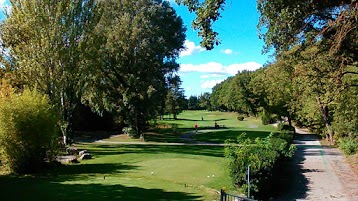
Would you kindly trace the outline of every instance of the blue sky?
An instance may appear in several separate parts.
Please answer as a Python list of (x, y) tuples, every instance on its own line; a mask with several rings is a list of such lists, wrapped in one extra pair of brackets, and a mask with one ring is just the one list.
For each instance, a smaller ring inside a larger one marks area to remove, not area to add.
[[(256, 8), (256, 0), (226, 0), (225, 8), (219, 21), (214, 24), (214, 28), (219, 34), (221, 44), (209, 52), (200, 47), (199, 44), (201, 39), (197, 36), (197, 32), (191, 28), (191, 22), (196, 16), (188, 12), (186, 7), (177, 5), (173, 0), (169, 0), (179, 16), (181, 16), (187, 29), (186, 36), (187, 36), (185, 44), (186, 49), (182, 51), (178, 62), (180, 66), (179, 74), (183, 82), (181, 87), (185, 89), (185, 94), (188, 98), (191, 95), (199, 95), (205, 92), (211, 92), (212, 87), (216, 84), (220, 82), (242, 70), (256, 70), (268, 61), (269, 55), (262, 55), (261, 52), (264, 44), (262, 40), (259, 40), (257, 27), (259, 14)], [(9, 0), (0, 0), (0, 5), (3, 11), (5, 5), (9, 5)], [(0, 19), (4, 19), (4, 16), (1, 12)]]
[(197, 32), (191, 28), (191, 21), (195, 18), (194, 14), (189, 13), (185, 7), (176, 5), (173, 0), (170, 0), (171, 4), (182, 18), (187, 29), (187, 33), (186, 43), (187, 49), (182, 51), (178, 61), (181, 67), (179, 73), (183, 82), (182, 86), (187, 97), (191, 95), (199, 95), (205, 92), (211, 92), (213, 86), (218, 83), (242, 70), (256, 70), (268, 61), (269, 55), (262, 55), (261, 53), (264, 42), (258, 38), (258, 32), (257, 27), (259, 15), (256, 6), (256, 0), (226, 0), (226, 4), (221, 18), (214, 24), (214, 28), (219, 34), (221, 44), (210, 51), (206, 51), (198, 46), (201, 39), (197, 36)]

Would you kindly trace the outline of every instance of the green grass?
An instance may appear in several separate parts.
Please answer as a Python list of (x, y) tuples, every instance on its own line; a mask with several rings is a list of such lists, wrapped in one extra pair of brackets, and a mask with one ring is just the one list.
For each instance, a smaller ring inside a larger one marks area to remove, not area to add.
[(79, 164), (68, 165), (42, 174), (21, 177), (11, 176), (0, 176), (1, 197), (5, 200), (212, 200), (218, 197), (215, 191), (225, 186), (230, 186), (230, 179), (224, 164), (223, 147), (189, 146), (165, 146), (143, 145), (103, 145), (92, 143), (77, 145), (78, 148), (87, 150), (95, 156), (93, 160), (84, 161)]
[[(237, 118), (238, 114), (231, 112), (220, 112), (198, 111), (186, 111), (178, 115), (177, 120), (167, 118), (156, 122), (156, 128), (150, 130), (145, 136), (145, 140), (148, 142), (189, 142), (184, 140), (180, 139), (181, 135), (195, 130), (193, 125), (198, 124), (200, 132), (194, 136), (194, 139), (198, 141), (214, 143), (224, 143), (226, 139), (236, 140), (241, 133), (245, 132), (249, 138), (253, 139), (260, 136), (262, 138), (268, 136), (272, 131), (276, 131), (276, 128), (271, 125), (262, 125), (261, 120), (257, 118), (247, 117), (242, 121), (238, 121)], [(111, 138), (106, 141), (140, 141), (136, 139), (127, 139)], [(224, 125), (226, 128), (214, 129), (215, 121), (219, 125)], [(202, 121), (201, 116), (204, 120)]]
[[(94, 159), (75, 164), (58, 167), (50, 171), (38, 174), (23, 176), (0, 176), (1, 200), (91, 200), (95, 201), (104, 200), (184, 200), (219, 200), (217, 191), (224, 187), (234, 192), (225, 162), (224, 156), (224, 147), (200, 146), (144, 145), (123, 145), (91, 143), (76, 144), (77, 149), (85, 149), (94, 155)], [(226, 139), (236, 139), (241, 132), (246, 132), (248, 137), (253, 138), (266, 136), (269, 132), (275, 130), (271, 125), (263, 126), (256, 118), (249, 118), (239, 122), (236, 118), (238, 114), (232, 113), (197, 111), (186, 111), (178, 116), (179, 120), (168, 119), (157, 122), (160, 128), (153, 129), (146, 134), (146, 141), (157, 142), (180, 142), (179, 138), (181, 134), (194, 130), (194, 124), (198, 123), (201, 132), (195, 135), (195, 140), (221, 143)], [(115, 138), (105, 139), (111, 141), (138, 141), (135, 139)], [(226, 125), (226, 129), (213, 130), (215, 120), (220, 125)]]

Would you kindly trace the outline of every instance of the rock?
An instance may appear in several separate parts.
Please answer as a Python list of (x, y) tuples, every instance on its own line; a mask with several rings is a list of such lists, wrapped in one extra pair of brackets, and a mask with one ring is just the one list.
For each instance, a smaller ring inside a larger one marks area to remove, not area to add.
[(79, 159), (82, 160), (91, 159), (92, 158), (91, 154), (87, 153), (83, 153), (85, 154), (81, 155)]
[(81, 151), (80, 151), (78, 155), (80, 156), (80, 157), (86, 153), (88, 153), (88, 151), (87, 150), (83, 150)]

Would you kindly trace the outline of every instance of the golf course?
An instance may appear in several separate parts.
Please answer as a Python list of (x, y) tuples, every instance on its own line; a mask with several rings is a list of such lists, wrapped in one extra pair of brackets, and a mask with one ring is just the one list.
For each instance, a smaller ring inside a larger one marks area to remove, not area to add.
[[(219, 192), (224, 186), (229, 192), (238, 193), (233, 187), (225, 162), (223, 146), (216, 146), (212, 144), (222, 145), (226, 139), (235, 139), (244, 131), (249, 138), (264, 137), (276, 129), (271, 125), (262, 125), (260, 120), (251, 117), (238, 122), (236, 113), (199, 111), (185, 111), (179, 115), (177, 120), (166, 118), (156, 122), (152, 129), (145, 135), (145, 142), (141, 142), (137, 139), (131, 139), (123, 134), (113, 135), (108, 138), (90, 142), (76, 142), (73, 146), (79, 150), (86, 150), (94, 157), (89, 160), (83, 160), (78, 163), (62, 165), (42, 173), (20, 176), (0, 176), (0, 186), (3, 198), (14, 200), (219, 200)], [(192, 133), (190, 140), (180, 137), (188, 133)], [(214, 129), (215, 120), (219, 125), (226, 125), (222, 128)], [(198, 124), (198, 133), (194, 129), (194, 124)], [(212, 143), (209, 147), (206, 143)]]

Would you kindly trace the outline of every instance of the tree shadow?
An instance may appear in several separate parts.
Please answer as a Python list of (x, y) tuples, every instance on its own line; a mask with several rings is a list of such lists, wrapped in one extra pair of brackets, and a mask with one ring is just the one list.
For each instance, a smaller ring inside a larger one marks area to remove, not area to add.
[[(207, 156), (220, 157), (224, 157), (224, 147), (220, 146), (209, 146), (201, 145), (203, 146), (192, 144), (194, 145), (184, 145), (186, 146), (178, 145), (155, 145), (141, 144), (139, 145), (99, 145), (95, 146), (93, 150), (91, 149), (87, 149), (88, 151), (96, 156), (107, 155), (115, 155), (133, 153), (155, 154), (172, 153), (178, 153), (192, 155)], [(104, 148), (102, 151), (95, 148)]]
[(201, 120), (203, 119), (193, 119), (183, 118), (179, 118), (175, 119), (171, 118), (170, 119), (166, 119), (166, 120), (181, 121), (190, 121), (197, 122), (208, 121), (212, 122), (216, 121), (220, 121), (229, 120), (227, 119), (222, 118), (220, 119), (215, 119), (211, 120), (205, 119)]
[(6, 177), (0, 177), (1, 196), (2, 200), (75, 200), (98, 201), (120, 200), (133, 201), (156, 200), (162, 201), (171, 200), (175, 201), (178, 200), (202, 200), (204, 199), (200, 196), (182, 192), (168, 192), (161, 189), (136, 187), (117, 184), (113, 184), (109, 181), (105, 180), (101, 183), (77, 184), (60, 183), (51, 179), (44, 179), (25, 177), (26, 178)]
[(226, 140), (231, 140), (236, 141), (237, 137), (239, 137), (242, 133), (246, 133), (246, 137), (252, 139), (260, 138), (264, 138), (268, 136), (271, 132), (267, 131), (247, 131), (243, 130), (237, 131), (239, 130), (223, 129), (217, 129), (219, 130), (214, 130), (211, 132), (200, 133), (200, 131), (198, 134), (194, 135), (195, 140), (200, 141), (214, 143), (225, 143)]
[[(302, 165), (304, 161), (304, 155), (309, 147), (307, 146), (297, 146), (297, 148), (294, 155), (291, 159), (283, 161), (282, 163), (273, 176), (273, 183), (274, 191), (272, 191), (270, 195), (267, 195), (267, 199), (282, 201), (291, 200), (304, 199), (307, 197), (308, 185), (309, 182), (304, 173), (312, 171), (316, 171), (320, 172), (320, 170), (313, 170), (303, 169)], [(299, 137), (297, 138), (303, 141), (305, 140)]]

